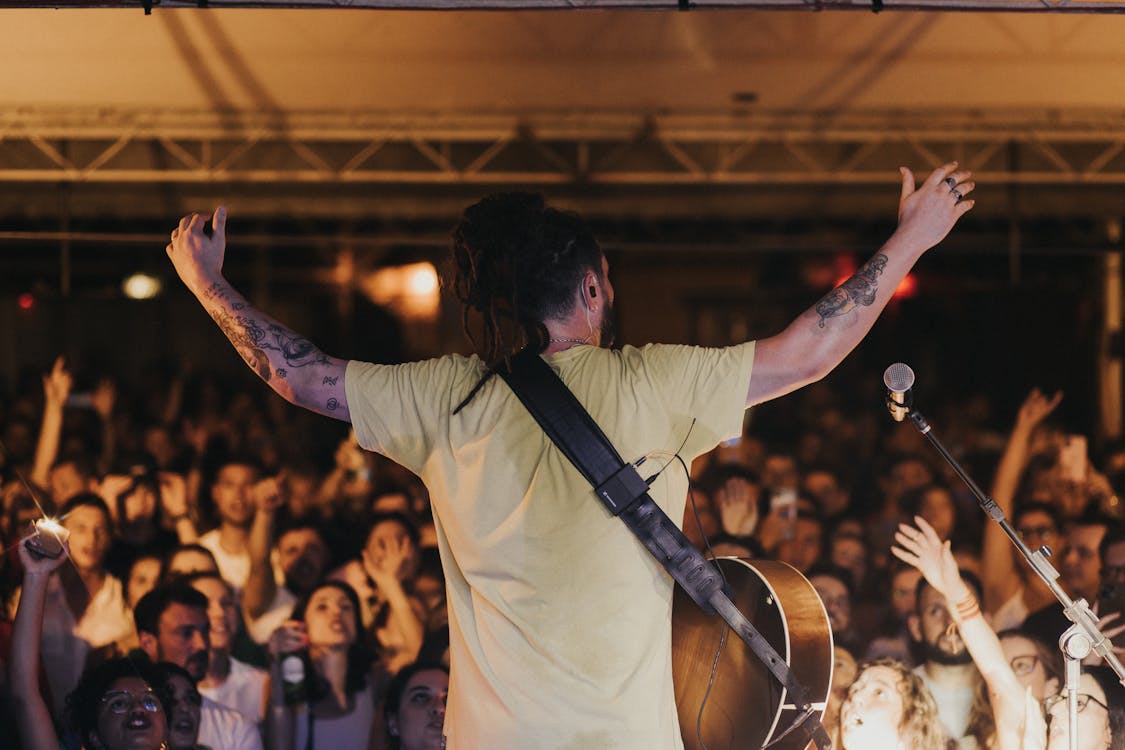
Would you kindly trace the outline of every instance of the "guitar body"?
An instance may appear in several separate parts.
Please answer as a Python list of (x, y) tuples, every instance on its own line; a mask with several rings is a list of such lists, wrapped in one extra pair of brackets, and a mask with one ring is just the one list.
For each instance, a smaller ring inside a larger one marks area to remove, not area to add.
[[(706, 750), (697, 737), (698, 726), (707, 750), (758, 750), (784, 732), (797, 713), (791, 706), (787, 708), (786, 691), (719, 616), (704, 614), (687, 595), (677, 586), (673, 605), (672, 650), (674, 684), (681, 732), (686, 750)], [(833, 662), (833, 642), (827, 614), (814, 588), (797, 570), (782, 562), (762, 560), (751, 561), (734, 557), (716, 559), (730, 585), (734, 603), (780, 655), (809, 694), (810, 701), (822, 713), (830, 691)], [(805, 733), (797, 728), (776, 746), (780, 750), (801, 750), (809, 742)], [(722, 632), (728, 632), (701, 721), (698, 716), (706, 694)]]

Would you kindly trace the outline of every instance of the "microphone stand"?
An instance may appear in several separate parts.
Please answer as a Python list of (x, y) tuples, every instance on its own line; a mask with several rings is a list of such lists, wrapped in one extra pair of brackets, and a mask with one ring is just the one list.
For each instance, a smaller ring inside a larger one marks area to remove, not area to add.
[(904, 412), (914, 426), (938, 452), (965, 483), (986, 514), (997, 523), (1034, 571), (1044, 582), (1061, 604), (1065, 615), (1072, 624), (1060, 637), (1059, 645), (1065, 660), (1065, 681), (1069, 718), (1069, 750), (1077, 750), (1077, 698), (1082, 660), (1094, 650), (1115, 672), (1125, 686), (1125, 669), (1112, 650), (1110, 641), (1098, 630), (1096, 618), (1085, 599), (1072, 600), (1057, 582), (1060, 574), (1047, 559), (1053, 552), (1045, 545), (1034, 551), (1028, 548), (1009, 523), (1003, 511), (994, 500), (985, 494), (948, 451), (933, 432), (930, 424), (920, 412), (913, 408), (912, 399), (907, 399), (907, 403), (896, 403), (888, 394), (887, 405), (893, 418)]

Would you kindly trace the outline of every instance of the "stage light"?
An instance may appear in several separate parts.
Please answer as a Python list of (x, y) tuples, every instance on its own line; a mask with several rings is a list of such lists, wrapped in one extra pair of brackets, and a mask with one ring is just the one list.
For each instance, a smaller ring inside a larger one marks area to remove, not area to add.
[(17, 304), (20, 309), (24, 311), (30, 311), (34, 306), (36, 301), (34, 295), (30, 293), (23, 293), (17, 296)]
[(143, 273), (136, 273), (123, 280), (122, 289), (126, 297), (137, 300), (150, 299), (159, 295), (162, 290), (162, 283), (159, 278)]
[(918, 288), (917, 277), (913, 274), (909, 274), (905, 276), (896, 289), (893, 295), (892, 299), (907, 299), (912, 298), (917, 294)]
[(399, 266), (377, 269), (365, 275), (361, 282), (361, 288), (373, 302), (389, 308), (402, 318), (431, 321), (437, 318), (440, 305), (438, 276), (434, 265), (427, 261)]

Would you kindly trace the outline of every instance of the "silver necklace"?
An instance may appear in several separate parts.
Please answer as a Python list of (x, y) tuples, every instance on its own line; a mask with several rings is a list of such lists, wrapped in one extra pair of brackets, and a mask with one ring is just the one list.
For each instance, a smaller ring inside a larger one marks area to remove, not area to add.
[(566, 338), (549, 338), (548, 343), (561, 343), (584, 344), (589, 344), (588, 339)]

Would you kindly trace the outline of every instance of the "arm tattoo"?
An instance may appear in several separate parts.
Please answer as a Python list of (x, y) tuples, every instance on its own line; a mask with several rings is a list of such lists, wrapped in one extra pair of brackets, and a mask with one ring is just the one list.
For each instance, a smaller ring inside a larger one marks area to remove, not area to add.
[(329, 398), (327, 401), (326, 406), (329, 411), (335, 411), (339, 406), (338, 400), (335, 398)]
[[(328, 358), (309, 341), (274, 323), (265, 323), (247, 315), (234, 315), (221, 307), (216, 307), (209, 312), (217, 324), (249, 366), (265, 381), (269, 383), (274, 374), (284, 379), (288, 373), (284, 367), (272, 368), (268, 352), (276, 352), (288, 367), (301, 367), (318, 364), (327, 364)], [(213, 286), (206, 293), (211, 299), (224, 300), (230, 299), (224, 289)]]
[(338, 380), (338, 376), (334, 377), (325, 376), (322, 381), (322, 385), (332, 385), (332, 386), (336, 385)]
[(843, 316), (859, 306), (869, 306), (874, 303), (878, 289), (877, 279), (883, 272), (888, 261), (886, 255), (879, 253), (866, 262), (852, 277), (830, 292), (815, 305), (815, 309), (820, 318), (817, 326), (824, 328), (828, 318)]

